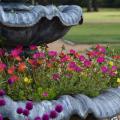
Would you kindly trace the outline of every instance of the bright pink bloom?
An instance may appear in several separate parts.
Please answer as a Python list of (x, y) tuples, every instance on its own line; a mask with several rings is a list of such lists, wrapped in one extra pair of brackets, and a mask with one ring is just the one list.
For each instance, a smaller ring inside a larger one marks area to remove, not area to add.
[(105, 58), (103, 57), (98, 57), (97, 60), (98, 63), (101, 63), (105, 62)]
[(57, 56), (58, 53), (55, 51), (49, 51), (48, 54), (49, 56), (53, 57)]
[(75, 55), (76, 53), (76, 51), (72, 49), (70, 49), (70, 54), (71, 54)]
[(92, 62), (88, 60), (85, 60), (84, 62), (84, 66), (89, 67), (92, 65)]
[(80, 55), (79, 58), (80, 61), (84, 61), (85, 59), (86, 58), (82, 55)]

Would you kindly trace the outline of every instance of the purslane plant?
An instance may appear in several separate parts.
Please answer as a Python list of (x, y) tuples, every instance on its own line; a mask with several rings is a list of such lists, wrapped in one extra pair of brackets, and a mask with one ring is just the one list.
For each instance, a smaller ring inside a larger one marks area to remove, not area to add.
[(119, 83), (120, 83), (119, 74), (119, 69), (120, 67), (117, 60), (116, 61), (108, 59), (107, 53), (107, 49), (105, 47), (98, 45), (94, 48), (85, 52), (84, 54), (76, 51), (72, 49), (66, 53), (64, 49), (63, 49), (59, 52), (55, 51), (51, 51), (46, 47), (42, 47), (38, 48), (37, 46), (33, 45), (31, 45), (26, 51), (22, 46), (18, 46), (10, 51), (8, 51), (5, 49), (0, 49), (0, 86), (1, 94), (3, 94), (2, 91), (3, 89), (9, 97), (10, 96), (13, 100), (33, 100), (31, 101), (48, 100), (55, 99), (60, 96), (66, 94), (75, 94), (80, 93), (85, 94), (92, 97), (99, 95), (100, 93), (101, 92), (109, 88), (114, 87), (118, 87)]

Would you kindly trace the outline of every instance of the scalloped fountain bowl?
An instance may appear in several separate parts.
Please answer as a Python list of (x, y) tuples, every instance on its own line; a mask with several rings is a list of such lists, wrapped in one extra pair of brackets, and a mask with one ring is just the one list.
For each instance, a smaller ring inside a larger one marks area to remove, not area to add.
[(31, 44), (34, 44), (39, 45), (45, 43), (49, 43), (54, 41), (62, 37), (70, 30), (71, 26), (79, 24), (82, 24), (83, 21), (82, 16), (82, 9), (78, 6), (73, 5), (69, 6), (62, 6), (56, 7), (52, 5), (47, 6), (37, 5), (34, 6), (32, 5), (17, 3), (8, 3), (10, 4), (4, 3), (0, 3), (0, 43), (1, 47), (2, 45), (7, 48), (11, 48), (17, 46), (15, 45), (21, 44), (25, 47), (27, 47)]
[[(63, 112), (59, 114), (59, 116), (54, 120), (69, 120), (72, 115), (78, 115), (83, 118), (85, 118), (89, 115), (87, 114), (93, 114), (96, 118), (101, 119), (106, 118), (110, 118), (120, 113), (120, 88), (115, 88), (117, 89), (110, 89), (106, 92), (94, 98), (90, 98), (86, 96), (81, 94), (73, 96), (74, 97), (67, 95), (61, 97), (57, 100), (50, 101), (34, 102), (34, 106), (29, 117), (30, 120), (35, 120), (36, 115), (37, 116), (41, 116), (45, 113), (49, 113), (57, 104), (61, 104), (63, 107)], [(9, 118), (9, 120), (25, 120), (24, 116), (22, 115), (18, 115), (16, 112), (17, 108), (20, 107), (24, 108), (26, 103), (27, 102), (16, 102), (9, 98), (10, 97), (5, 96), (4, 98), (6, 102), (6, 104), (5, 106), (0, 108), (0, 113), (5, 117)]]

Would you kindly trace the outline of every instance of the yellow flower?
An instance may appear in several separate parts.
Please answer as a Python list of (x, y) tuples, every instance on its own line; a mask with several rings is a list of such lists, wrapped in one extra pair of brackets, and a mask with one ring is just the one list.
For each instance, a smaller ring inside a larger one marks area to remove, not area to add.
[(27, 77), (25, 77), (24, 80), (25, 83), (30, 84), (32, 81), (32, 79), (30, 79)]
[(117, 78), (117, 83), (120, 83), (120, 78)]
[(113, 61), (110, 61), (109, 64), (111, 66), (113, 66), (114, 65)]

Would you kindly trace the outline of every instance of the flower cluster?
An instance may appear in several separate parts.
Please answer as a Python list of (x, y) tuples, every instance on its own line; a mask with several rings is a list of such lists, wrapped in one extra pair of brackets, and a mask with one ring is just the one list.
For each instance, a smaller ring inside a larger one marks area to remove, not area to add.
[[(5, 90), (7, 95), (11, 97), (12, 99), (17, 100), (28, 100), (37, 101), (46, 99), (49, 100), (54, 99), (60, 96), (60, 95), (69, 94), (82, 93), (91, 96), (95, 96), (99, 95), (102, 90), (105, 90), (111, 87), (118, 87), (120, 84), (120, 75), (119, 71), (120, 65), (118, 64), (119, 60), (117, 58), (116, 60), (109, 56), (106, 47), (99, 45), (83, 53), (72, 49), (66, 52), (63, 48), (60, 52), (49, 50), (46, 46), (38, 47), (35, 45), (30, 45), (29, 48), (24, 48), (20, 45), (10, 51), (4, 48), (0, 48), (0, 89)], [(4, 94), (4, 92), (0, 90), (0, 95)], [(0, 102), (0, 105), (4, 103), (5, 102)], [(1, 97), (0, 101), (4, 100)]]
[[(58, 117), (58, 114), (62, 112), (63, 110), (63, 109), (62, 105), (59, 104), (55, 106), (55, 109), (50, 111), (50, 112), (43, 114), (43, 116), (42, 117), (38, 116), (35, 117), (34, 120), (45, 120), (54, 119)], [(25, 116), (26, 120), (31, 120), (29, 118), (30, 112), (33, 108), (33, 103), (30, 101), (26, 103), (26, 105), (25, 109), (21, 108), (22, 107), (17, 108), (17, 112), (16, 110), (17, 114), (21, 115), (22, 114)]]

